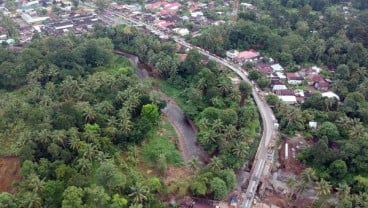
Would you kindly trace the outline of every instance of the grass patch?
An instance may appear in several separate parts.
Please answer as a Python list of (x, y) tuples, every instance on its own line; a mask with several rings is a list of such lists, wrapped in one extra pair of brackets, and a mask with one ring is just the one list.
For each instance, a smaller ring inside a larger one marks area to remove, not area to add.
[(177, 136), (175, 130), (171, 125), (166, 119), (162, 119), (162, 121), (157, 129), (157, 130), (150, 132), (146, 141), (142, 146), (143, 160), (152, 166), (155, 166), (157, 162), (160, 155), (164, 155), (166, 159), (168, 165), (172, 165), (181, 166), (183, 162), (180, 152), (176, 149), (175, 142), (177, 140)]
[(128, 59), (124, 57), (116, 55), (116, 56), (113, 57), (113, 60), (111, 64), (107, 67), (109, 72), (112, 73), (133, 73), (135, 69), (134, 68), (134, 67)]
[(182, 97), (181, 98), (181, 94), (182, 90), (177, 88), (176, 88), (168, 83), (164, 81), (159, 81), (159, 84), (160, 90), (170, 97), (172, 97), (178, 103), (181, 108), (186, 105), (186, 103)]

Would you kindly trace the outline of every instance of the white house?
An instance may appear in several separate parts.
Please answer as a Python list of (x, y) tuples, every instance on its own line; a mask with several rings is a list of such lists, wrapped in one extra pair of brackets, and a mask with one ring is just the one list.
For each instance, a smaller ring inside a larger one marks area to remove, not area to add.
[(22, 13), (21, 16), (23, 20), (29, 24), (35, 23), (37, 22), (41, 22), (45, 20), (49, 19), (49, 17), (33, 17), (25, 13)]
[(284, 85), (274, 85), (272, 89), (272, 91), (282, 90), (286, 90), (288, 88)]
[(173, 31), (181, 36), (184, 36), (189, 34), (190, 33), (188, 29), (184, 28), (174, 28)]
[(332, 98), (336, 98), (339, 102), (340, 98), (336, 93), (335, 93), (331, 91), (326, 92), (322, 93), (322, 97)]
[(310, 121), (309, 123), (309, 127), (312, 129), (317, 129), (317, 122), (313, 121)]
[(230, 58), (231, 59), (233, 59), (237, 57), (239, 53), (239, 51), (235, 50), (230, 50), (226, 52), (226, 56)]
[(299, 85), (303, 83), (304, 79), (299, 73), (287, 73), (287, 76), (288, 84), (295, 85)]
[(193, 12), (191, 13), (191, 17), (194, 17), (195, 18), (199, 16), (203, 16), (204, 15), (203, 12), (199, 11), (195, 12)]
[(278, 96), (278, 98), (284, 102), (284, 103), (292, 105), (292, 104), (296, 104), (297, 102), (297, 100), (295, 96), (292, 96), (289, 95), (285, 96)]
[(278, 76), (277, 77), (283, 80), (287, 78), (283, 72), (281, 71), (277, 71), (274, 73)]
[(272, 70), (273, 68), (273, 72), (280, 72), (284, 71), (284, 68), (279, 64), (273, 64), (274, 65), (271, 65)]

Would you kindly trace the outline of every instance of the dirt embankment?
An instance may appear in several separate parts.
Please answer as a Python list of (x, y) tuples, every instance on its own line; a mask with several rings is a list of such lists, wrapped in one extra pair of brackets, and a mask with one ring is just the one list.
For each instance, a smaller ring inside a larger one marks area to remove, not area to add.
[(18, 158), (14, 156), (2, 156), (4, 157), (0, 157), (0, 193), (3, 192), (7, 192), (12, 193), (15, 191), (11, 184), (15, 181), (19, 181), (21, 179), (20, 172), (20, 162)]

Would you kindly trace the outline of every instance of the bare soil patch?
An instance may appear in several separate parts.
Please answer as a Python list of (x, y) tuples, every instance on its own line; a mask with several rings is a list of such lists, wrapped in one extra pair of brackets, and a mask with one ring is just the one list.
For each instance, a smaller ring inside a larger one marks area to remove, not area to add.
[(190, 171), (184, 166), (181, 167), (169, 166), (165, 174), (164, 181), (167, 185), (171, 183), (172, 182), (182, 181), (186, 179), (190, 176)]
[(5, 192), (14, 193), (15, 189), (11, 186), (14, 181), (18, 181), (21, 180), (20, 171), (20, 162), (18, 158), (14, 156), (2, 156), (4, 157), (0, 157), (0, 193)]
[[(281, 169), (286, 172), (290, 172), (296, 175), (299, 175), (307, 166), (299, 161), (296, 157), (300, 150), (303, 146), (307, 145), (305, 140), (301, 137), (297, 137), (293, 138), (288, 138), (283, 140), (281, 146), (281, 147), (278, 151), (280, 166)], [(285, 158), (286, 144), (285, 146), (286, 142), (288, 145), (288, 158)]]

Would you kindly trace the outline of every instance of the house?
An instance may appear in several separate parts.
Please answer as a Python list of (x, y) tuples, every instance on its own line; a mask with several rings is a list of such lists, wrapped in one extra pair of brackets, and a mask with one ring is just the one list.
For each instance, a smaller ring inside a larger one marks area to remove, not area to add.
[(292, 96), (289, 95), (285, 96), (278, 96), (279, 99), (285, 103), (288, 104), (293, 105), (291, 104), (296, 104), (297, 102), (297, 100), (295, 96)]
[(269, 84), (273, 87), (275, 85), (283, 85), (284, 84), (281, 80), (276, 77), (271, 79), (271, 84)]
[(235, 50), (231, 50), (226, 52), (226, 56), (231, 59), (235, 59), (239, 53), (239, 51)]
[(326, 82), (328, 81), (323, 80), (322, 81), (315, 83), (314, 86), (317, 90), (324, 91), (328, 91), (330, 87), (330, 83)]
[(272, 91), (283, 90), (287, 90), (287, 87), (284, 85), (275, 85), (272, 87)]
[(332, 98), (336, 98), (339, 102), (340, 101), (340, 97), (338, 95), (331, 91), (326, 92), (322, 93), (322, 97)]
[(278, 78), (282, 80), (285, 80), (287, 78), (283, 72), (281, 71), (276, 71), (275, 73)]
[(310, 120), (309, 125), (310, 128), (315, 130), (316, 128), (317, 130), (317, 122), (313, 121), (311, 121)]
[(167, 10), (175, 11), (179, 9), (181, 6), (181, 4), (177, 2), (172, 2), (174, 3), (169, 3), (164, 6), (164, 9)]
[(315, 88), (315, 89), (323, 91), (327, 91), (329, 89), (330, 85), (331, 84), (324, 79), (324, 78), (317, 74), (312, 74), (307, 77), (308, 81), (308, 85), (316, 87)]
[(239, 52), (235, 58), (234, 58), (236, 62), (240, 63), (244, 63), (250, 61), (254, 61), (258, 60), (259, 57), (260, 59), (260, 53), (252, 49), (249, 50), (245, 51), (243, 51)]
[(304, 99), (305, 95), (305, 94), (303, 90), (301, 89), (296, 89), (294, 92), (294, 94), (298, 97), (303, 97)]
[(281, 89), (283, 90), (275, 90), (274, 93), (275, 94), (279, 96), (294, 96), (295, 94), (293, 90), (285, 89)]
[(304, 79), (299, 73), (287, 73), (286, 78), (287, 76), (288, 84), (295, 85), (299, 85), (303, 83)]
[(273, 71), (271, 67), (269, 67), (271, 66), (263, 62), (258, 62), (256, 65), (257, 68), (259, 72), (261, 72), (263, 74), (268, 76), (269, 77)]
[(302, 75), (305, 76), (313, 75), (318, 74), (322, 71), (322, 69), (316, 66), (312, 66), (314, 67), (303, 68), (301, 71)]
[(245, 3), (243, 2), (239, 4), (241, 5), (239, 6), (245, 7), (243, 8), (250, 9), (251, 10), (257, 8), (255, 6), (249, 3)]
[(188, 29), (184, 28), (174, 28), (173, 31), (181, 36), (185, 36), (189, 34), (190, 33)]
[(198, 11), (196, 12), (191, 12), (191, 17), (197, 18), (195, 17), (197, 17), (205, 15), (202, 13), (204, 12)]
[(21, 17), (27, 24), (31, 24), (44, 21), (45, 20), (49, 19), (49, 17), (33, 17), (28, 14), (24, 13), (23, 14), (22, 12)]
[(284, 68), (279, 64), (274, 64), (272, 65), (271, 66), (271, 67), (274, 73), (275, 72), (283, 72), (284, 70)]

